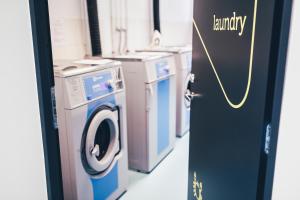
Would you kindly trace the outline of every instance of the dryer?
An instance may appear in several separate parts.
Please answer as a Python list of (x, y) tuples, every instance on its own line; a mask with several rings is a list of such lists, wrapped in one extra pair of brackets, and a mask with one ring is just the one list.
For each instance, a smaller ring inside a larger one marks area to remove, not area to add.
[(61, 64), (54, 69), (55, 73), (55, 87), (59, 133), (60, 148), (62, 171), (64, 198), (66, 200), (97, 200), (116, 199), (126, 191), (128, 179), (128, 168), (126, 106), (125, 87), (122, 70), (120, 62), (108, 60), (100, 60), (92, 65), (80, 64)]
[(171, 151), (174, 147), (174, 143), (176, 138), (175, 126), (176, 116), (176, 73), (174, 55), (166, 53), (129, 53), (129, 54), (111, 57), (114, 59), (121, 61), (123, 66), (126, 85), (127, 101), (128, 136), (129, 168), (147, 173), (152, 171)]
[(164, 47), (162, 46), (156, 46), (149, 48), (137, 51), (140, 52), (163, 52), (172, 53), (175, 57), (177, 90), (176, 109), (176, 135), (179, 137), (185, 136), (184, 135), (189, 132), (190, 124), (190, 113), (191, 97), (191, 93), (189, 89), (189, 82), (193, 80), (193, 75), (191, 74), (192, 64), (192, 48), (188, 46), (182, 46), (178, 47), (174, 46), (173, 47), (169, 46)]

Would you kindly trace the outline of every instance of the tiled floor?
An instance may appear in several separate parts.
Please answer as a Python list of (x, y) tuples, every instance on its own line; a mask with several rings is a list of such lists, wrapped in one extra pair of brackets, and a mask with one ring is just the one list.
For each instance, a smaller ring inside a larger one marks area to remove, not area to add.
[(128, 190), (121, 198), (121, 200), (183, 200), (187, 199), (187, 195), (188, 155), (189, 136), (188, 134), (181, 139), (177, 139), (175, 148), (169, 155), (152, 173), (148, 175), (132, 171), (130, 171), (129, 178), (129, 186)]

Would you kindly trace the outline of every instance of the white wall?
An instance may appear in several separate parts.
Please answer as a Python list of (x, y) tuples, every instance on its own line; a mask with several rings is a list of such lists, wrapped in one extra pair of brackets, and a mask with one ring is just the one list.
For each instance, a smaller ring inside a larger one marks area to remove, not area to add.
[(192, 44), (192, 34), (193, 28), (192, 24), (193, 12), (193, 0), (161, 0), (161, 30), (163, 38), (163, 45), (181, 45)]
[[(84, 0), (49, 0), (49, 5), (52, 39), (53, 51), (54, 59), (77, 59), (89, 54), (89, 36), (86, 15), (86, 9), (84, 6)], [(193, 0), (161, 0), (161, 21), (162, 41), (163, 45), (182, 45), (191, 44), (192, 40), (192, 22)], [(143, 49), (149, 45), (151, 41), (153, 29), (152, 0), (127, 0), (127, 10), (128, 16), (127, 20), (128, 30), (128, 46), (129, 50)], [(112, 51), (117, 52), (118, 48), (119, 35), (116, 31), (112, 30), (111, 21), (111, 14), (115, 21), (120, 10), (115, 6), (125, 2), (125, 0), (98, 0), (98, 10), (100, 17), (100, 21), (101, 31), (103, 54), (110, 54)], [(112, 15), (110, 4), (113, 4), (114, 11)], [(115, 44), (112, 44), (112, 37)]]
[(128, 45), (130, 50), (140, 49), (144, 48), (149, 45), (151, 40), (152, 34), (151, 26), (152, 22), (150, 16), (151, 18), (151, 0), (128, 0)]
[[(192, 43), (192, 24), (193, 4), (193, 0), (160, 0), (160, 15), (161, 19), (162, 43), (164, 45), (184, 45)], [(129, 50), (143, 49), (149, 45), (151, 41), (153, 32), (153, 17), (152, 0), (127, 0), (128, 4), (127, 6), (128, 12), (128, 46)], [(117, 41), (116, 37), (114, 41)]]
[(291, 29), (287, 62), (287, 67), (282, 109), (278, 146), (273, 194), (273, 200), (300, 200), (300, 130), (299, 126), (300, 122), (300, 91), (300, 65), (299, 61), (300, 51), (300, 1), (294, 1), (293, 14), (292, 18)]
[(85, 9), (84, 5), (83, 0), (48, 0), (49, 7), (50, 23), (51, 30), (52, 48), (53, 56), (54, 60), (75, 59), (83, 58), (88, 52), (89, 47), (87, 43), (88, 40), (87, 29), (85, 21), (86, 20)]
[(40, 123), (37, 90), (33, 50), (29, 9), (29, 4), (27, 0), (8, 0), (4, 1), (0, 1), (0, 21), (1, 27), (0, 36), (0, 53), (1, 63), (0, 72), (1, 76), (0, 81), (0, 89), (1, 93), (0, 104), (0, 119), (1, 123), (0, 132), (0, 199), (4, 199), (17, 200), (21, 199), (40, 200), (47, 199), (46, 188), (46, 181)]

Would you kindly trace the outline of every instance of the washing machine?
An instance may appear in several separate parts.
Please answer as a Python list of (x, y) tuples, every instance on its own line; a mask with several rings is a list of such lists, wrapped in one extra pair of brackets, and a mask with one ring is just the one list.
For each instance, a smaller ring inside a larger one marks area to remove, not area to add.
[(191, 97), (191, 93), (188, 86), (190, 81), (193, 81), (194, 76), (191, 74), (192, 64), (192, 48), (188, 46), (178, 46), (180, 47), (172, 46), (174, 47), (168, 46), (157, 46), (141, 50), (137, 52), (166, 52), (171, 53), (175, 56), (176, 66), (177, 93), (176, 126), (176, 136), (181, 137), (188, 133), (190, 128), (190, 113)]
[(55, 79), (55, 90), (58, 121), (62, 173), (64, 200), (97, 200), (116, 199), (126, 191), (128, 179), (128, 161), (127, 138), (126, 105), (125, 87), (122, 70), (120, 62), (108, 60), (96, 61), (92, 66), (82, 63), (59, 64), (54, 67)]
[(127, 101), (128, 137), (128, 150), (129, 168), (142, 172), (149, 173), (172, 151), (176, 137), (175, 127), (176, 115), (176, 77), (175, 60), (173, 55), (168, 53), (132, 53), (110, 57), (112, 58), (121, 61), (123, 66), (126, 85)]

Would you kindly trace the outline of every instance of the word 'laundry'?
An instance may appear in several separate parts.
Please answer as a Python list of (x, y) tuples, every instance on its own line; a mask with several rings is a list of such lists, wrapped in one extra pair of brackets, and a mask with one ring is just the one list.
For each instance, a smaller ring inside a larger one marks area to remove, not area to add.
[(244, 32), (245, 24), (246, 24), (247, 16), (236, 16), (236, 12), (233, 12), (233, 17), (217, 18), (216, 15), (213, 15), (213, 30), (216, 31), (239, 31), (237, 35), (242, 36)]

